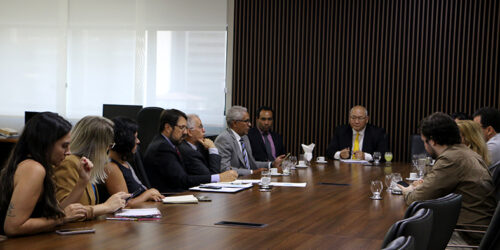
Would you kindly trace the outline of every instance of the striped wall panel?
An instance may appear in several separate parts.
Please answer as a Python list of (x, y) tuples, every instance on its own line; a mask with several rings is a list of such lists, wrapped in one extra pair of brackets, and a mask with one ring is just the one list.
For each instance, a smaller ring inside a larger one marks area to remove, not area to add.
[(316, 155), (323, 155), (336, 126), (347, 122), (349, 108), (358, 104), (368, 107), (371, 123), (385, 128), (389, 135), (389, 143), (396, 161), (407, 161), (409, 157), (409, 135), (417, 132), (419, 120), (435, 111), (452, 112), (461, 111), (471, 114), (480, 107), (489, 105), (500, 109), (500, 65), (499, 61), (500, 33), (499, 1), (413, 0), (399, 1), (259, 0), (235, 0), (234, 20), (233, 83), (232, 104), (246, 106), (253, 117), (259, 105), (270, 105), (276, 110), (275, 129), (283, 135), (289, 151), (299, 153), (301, 143), (316, 143)]

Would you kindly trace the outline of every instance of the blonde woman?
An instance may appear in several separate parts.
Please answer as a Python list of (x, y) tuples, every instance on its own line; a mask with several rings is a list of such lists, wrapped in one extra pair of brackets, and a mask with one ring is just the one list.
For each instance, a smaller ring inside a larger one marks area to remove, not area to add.
[(100, 205), (96, 184), (103, 182), (106, 178), (106, 173), (105, 169), (108, 159), (107, 153), (112, 146), (113, 142), (113, 123), (108, 119), (96, 116), (86, 116), (76, 124), (71, 132), (71, 142), (70, 147), (72, 154), (68, 156), (59, 166), (55, 168), (56, 197), (62, 207), (77, 202), (87, 206), (89, 213), (87, 220), (99, 215), (113, 212), (125, 206), (126, 204), (125, 199), (131, 195), (122, 192), (116, 193), (105, 202)]
[(456, 121), (459, 128), (462, 141), (462, 144), (464, 144), (480, 155), (488, 166), (490, 161), (486, 144), (479, 124), (474, 122), (471, 120), (459, 120)]

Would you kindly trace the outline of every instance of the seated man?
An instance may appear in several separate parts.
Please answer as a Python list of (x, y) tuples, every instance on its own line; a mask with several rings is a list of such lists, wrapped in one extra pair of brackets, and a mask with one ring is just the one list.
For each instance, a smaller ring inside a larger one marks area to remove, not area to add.
[(199, 175), (216, 174), (220, 173), (220, 166), (221, 158), (216, 147), (212, 140), (205, 138), (205, 130), (199, 116), (193, 114), (188, 115), (187, 124), (188, 129), (186, 139), (179, 145), (179, 149), (186, 168), (187, 173), (193, 175)]
[(462, 144), (458, 126), (451, 117), (443, 113), (434, 113), (422, 121), (421, 126), (421, 137), (426, 150), (436, 161), (423, 180), (421, 184), (406, 187), (398, 186), (402, 189), (405, 201), (408, 205), (415, 201), (434, 199), (444, 196), (451, 193), (462, 194), (462, 205), (458, 223), (465, 224), (488, 225), (490, 221), (496, 206), (494, 194), (494, 188), (491, 176), (488, 171), (486, 165), (481, 156)]
[[(482, 108), (475, 112), (473, 116), (474, 117), (474, 121), (480, 124), (483, 132), (484, 138), (486, 142), (488, 148), (489, 154), (491, 161), (490, 167), (495, 166), (500, 163), (500, 111), (494, 108), (485, 107), (487, 108)], [(493, 169), (489, 170), (493, 173)]]
[(226, 182), (235, 180), (238, 174), (234, 171), (227, 171), (221, 174), (191, 175), (187, 173), (181, 156), (177, 147), (184, 139), (186, 135), (187, 125), (187, 116), (181, 111), (174, 109), (163, 110), (160, 116), (159, 134), (153, 140), (148, 147), (145, 155), (144, 162), (145, 167), (152, 186), (156, 188), (161, 192), (178, 192), (183, 191), (191, 187), (205, 183), (216, 182)]
[(283, 143), (283, 139), (281, 135), (271, 130), (273, 124), (273, 120), (274, 112), (270, 107), (263, 106), (258, 109), (257, 114), (256, 127), (251, 128), (248, 133), (248, 137), (250, 141), (251, 147), (255, 160), (260, 161), (273, 161), (278, 156), (286, 153)]
[(239, 106), (233, 106), (227, 111), (226, 118), (228, 128), (219, 135), (215, 140), (215, 144), (219, 151), (221, 156), (221, 170), (235, 169), (239, 175), (247, 175), (261, 171), (270, 167), (271, 163), (275, 167), (280, 166), (283, 159), (284, 155), (277, 157), (273, 162), (257, 161), (253, 157), (249, 139), (247, 135), (251, 125), (248, 112), (246, 108)]
[(382, 156), (387, 150), (387, 137), (384, 129), (368, 124), (369, 118), (366, 108), (362, 106), (355, 106), (350, 110), (349, 117), (349, 125), (341, 125), (335, 129), (335, 133), (327, 149), (326, 156), (335, 159), (354, 159), (371, 161), (373, 152), (380, 152)]

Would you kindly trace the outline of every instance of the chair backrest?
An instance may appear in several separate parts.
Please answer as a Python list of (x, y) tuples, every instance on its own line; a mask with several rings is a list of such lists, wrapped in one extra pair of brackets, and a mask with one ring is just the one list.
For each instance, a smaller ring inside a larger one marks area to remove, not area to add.
[(431, 231), (429, 230), (432, 226), (433, 221), (432, 210), (423, 208), (418, 210), (414, 215), (408, 218), (398, 221), (392, 225), (386, 234), (383, 241), (382, 248), (384, 248), (388, 246), (390, 242), (401, 236), (412, 236), (415, 240), (415, 249), (426, 249), (429, 242), (430, 236)]
[(445, 249), (451, 237), (459, 216), (461, 207), (462, 195), (453, 193), (437, 199), (421, 201), (412, 203), (412, 208), (408, 207), (407, 214), (412, 214), (422, 208), (427, 208), (433, 210), (433, 225), (430, 230), (431, 232), (429, 244), (427, 249)]
[(133, 168), (135, 173), (139, 179), (142, 183), (144, 185), (149, 189), (151, 186), (142, 161), (142, 156), (140, 152), (140, 148), (138, 145), (138, 148), (135, 154), (134, 155), (134, 162), (132, 163), (131, 164)]
[(421, 136), (417, 134), (412, 134), (410, 137), (410, 145), (411, 153), (410, 158), (412, 155), (419, 154), (427, 154), (427, 152), (425, 149), (424, 143), (421, 139)]
[(497, 201), (500, 201), (500, 162), (496, 164), (489, 167), (489, 169), (492, 175), (492, 180), (495, 187), (495, 196)]
[(381, 250), (411, 250), (415, 249), (414, 244), (415, 244), (414, 239), (412, 236), (406, 236), (408, 237), (402, 236), (400, 236), (391, 242), (384, 248)]
[(142, 154), (145, 154), (148, 146), (155, 136), (159, 134), (159, 123), (160, 115), (163, 109), (158, 107), (148, 107), (141, 109), (137, 116), (137, 121), (139, 126), (138, 133), (139, 140), (141, 141), (140, 146), (141, 144), (140, 150)]
[(497, 205), (495, 212), (489, 225), (485, 235), (484, 235), (478, 250), (481, 250), (500, 249), (500, 202), (498, 202)]
[(401, 224), (397, 230), (397, 236), (413, 236), (415, 239), (415, 249), (427, 249), (429, 242), (431, 234), (431, 230), (430, 230), (433, 226), (433, 213), (431, 209), (423, 208), (418, 210), (412, 217), (402, 220)]

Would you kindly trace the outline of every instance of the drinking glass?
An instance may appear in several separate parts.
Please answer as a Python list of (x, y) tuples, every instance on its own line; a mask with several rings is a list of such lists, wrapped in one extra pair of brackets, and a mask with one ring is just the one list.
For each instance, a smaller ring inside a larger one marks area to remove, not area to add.
[(304, 159), (307, 161), (305, 162), (307, 166), (310, 166), (311, 162), (313, 156), (312, 153), (304, 153)]
[(374, 164), (378, 165), (380, 162), (381, 157), (381, 153), (379, 152), (374, 152), (373, 155)]
[(282, 163), (282, 169), (283, 175), (290, 175), (290, 171), (291, 167), (293, 164), (291, 161), (287, 160)]
[(385, 152), (385, 155), (384, 155), (386, 162), (391, 162), (393, 158), (393, 156), (392, 152)]
[(392, 188), (391, 187), (391, 183), (393, 175), (392, 174), (388, 174), (386, 175), (385, 176), (385, 183), (387, 187), (387, 191), (390, 192)]
[(397, 189), (397, 183), (401, 181), (402, 181), (402, 177), (400, 173), (393, 173), (393, 175), (391, 183), (391, 190), (395, 189), (396, 187)]
[(373, 195), (372, 195), (371, 199), (373, 199), (377, 200), (382, 199), (380, 195), (383, 189), (383, 183), (379, 180), (373, 180), (375, 181), (371, 181), (371, 191)]
[(418, 163), (418, 161), (419, 155), (417, 154), (413, 154), (412, 157), (412, 163), (414, 167), (416, 167)]
[(426, 164), (427, 164), (427, 158), (425, 157), (423, 158), (419, 158), (418, 161), (417, 166), (419, 177), (419, 178), (423, 178)]
[(265, 190), (270, 189), (270, 187), (269, 185), (271, 181), (271, 174), (269, 170), (263, 170), (261, 173), (261, 191), (267, 191)]
[(296, 169), (295, 167), (297, 164), (297, 157), (295, 156), (290, 156), (289, 159), (292, 163), (293, 164), (290, 169)]

